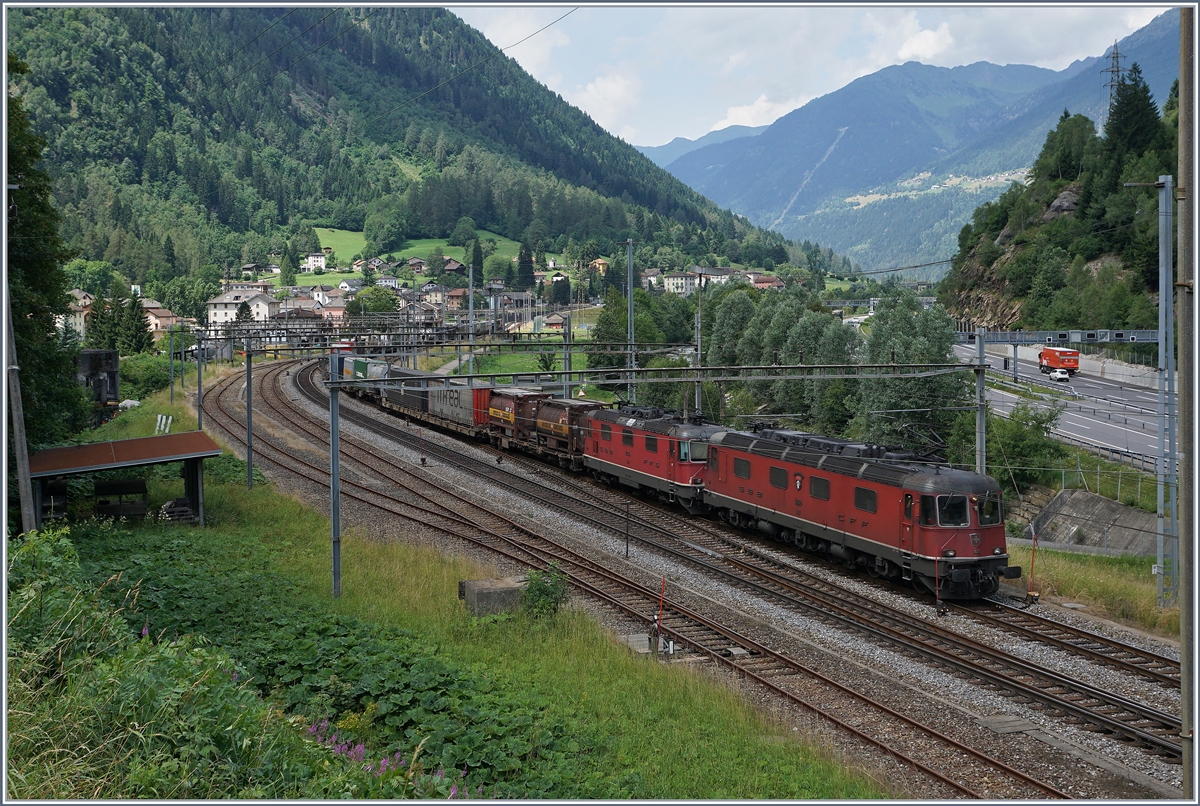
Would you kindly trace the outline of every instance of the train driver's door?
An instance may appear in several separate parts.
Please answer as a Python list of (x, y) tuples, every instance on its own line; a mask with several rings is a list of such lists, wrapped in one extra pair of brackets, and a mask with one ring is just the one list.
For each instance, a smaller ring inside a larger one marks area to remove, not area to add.
[(912, 537), (912, 523), (914, 503), (914, 499), (913, 495), (909, 493), (905, 493), (903, 503), (903, 514), (900, 535), (900, 549), (903, 551), (912, 551), (913, 542)]

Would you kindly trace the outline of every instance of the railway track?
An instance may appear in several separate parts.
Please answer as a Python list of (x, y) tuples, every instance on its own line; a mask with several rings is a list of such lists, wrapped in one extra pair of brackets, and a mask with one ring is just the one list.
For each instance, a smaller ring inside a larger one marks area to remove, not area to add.
[[(834, 627), (851, 631), (1022, 702), (1026, 702), (1052, 716), (1086, 730), (1100, 732), (1173, 763), (1181, 760), (1178, 717), (1032, 664), (904, 612), (867, 599), (815, 575), (778, 561), (743, 541), (733, 542), (719, 531), (693, 519), (684, 519), (655, 507), (640, 508), (636, 521), (628, 522), (631, 538), (713, 575), (801, 611)], [(619, 532), (622, 524), (614, 509), (623, 498), (613, 493), (605, 499), (603, 486), (556, 475), (546, 484), (427, 442), (423, 449), (444, 463), (479, 476), (520, 496), (552, 505), (602, 529)], [(399, 427), (346, 410), (341, 417), (418, 448), (411, 428)], [(311, 370), (299, 376), (299, 389), (314, 404), (325, 404), (327, 399), (312, 380)], [(537, 476), (546, 467), (526, 458), (496, 453)], [(1131, 671), (1144, 674), (1143, 666), (1130, 666)]]
[[(661, 612), (660, 634), (684, 650), (725, 667), (847, 731), (963, 797), (1068, 797), (1065, 793), (905, 715), (883, 705), (686, 607), (672, 596), (624, 576), (525, 525), (519, 524), (448, 484), (424, 476), (416, 466), (399, 461), (351, 437), (342, 438), (342, 464), (352, 473), (379, 480), (419, 500), (404, 500), (371, 484), (342, 478), (343, 495), (405, 518), (421, 512), (421, 522), (430, 528), (468, 540), (533, 568), (546, 568), (553, 562), (567, 574), (572, 585), (630, 617), (649, 624)], [(291, 404), (275, 387), (284, 367), (260, 369), (257, 399), (291, 425), (307, 433), (319, 445), (327, 445), (327, 427)], [(275, 445), (268, 434), (256, 439), (256, 453), (314, 483), (328, 487), (328, 472)], [(229, 410), (229, 397), (237, 394), (237, 378), (216, 388), (204, 405), (212, 420), (238, 442), (243, 419)]]

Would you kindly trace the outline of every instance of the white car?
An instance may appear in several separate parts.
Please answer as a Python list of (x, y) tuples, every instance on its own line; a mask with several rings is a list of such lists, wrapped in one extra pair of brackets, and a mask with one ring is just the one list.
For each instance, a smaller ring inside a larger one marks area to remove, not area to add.
[(1049, 374), (1049, 379), (1058, 382), (1069, 382), (1070, 378), (1070, 375), (1068, 371), (1062, 368), (1053, 370)]

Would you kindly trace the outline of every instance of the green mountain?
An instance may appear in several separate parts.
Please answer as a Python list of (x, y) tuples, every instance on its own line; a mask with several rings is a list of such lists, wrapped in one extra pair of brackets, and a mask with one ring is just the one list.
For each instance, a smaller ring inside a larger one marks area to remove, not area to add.
[(464, 216), (474, 225), (558, 253), (573, 243), (609, 255), (625, 237), (638, 239), (640, 267), (678, 265), (730, 255), (801, 259), (803, 250), (714, 205), (537, 82), (476, 31), (445, 10), (433, 8), (9, 8), (9, 51), (28, 64), (29, 74), (10, 77), (37, 131), (46, 138), (45, 159), (67, 244), (87, 260), (111, 262), (127, 279), (158, 289), (179, 278), (219, 275), (220, 267), (267, 261), (268, 255), (310, 248), (314, 225), (365, 232), (369, 251), (398, 253), (409, 239), (447, 237)]
[[(893, 66), (861, 78), (782, 117), (761, 134), (692, 150), (667, 166), (673, 174), (714, 201), (790, 238), (819, 240), (869, 269), (946, 261), (957, 251), (957, 233), (977, 206), (993, 201), (1031, 165), (1064, 108), (1103, 123), (1108, 101), (1106, 58), (1097, 56), (1056, 72), (1029, 66), (980, 63), (956, 68), (941, 68), (915, 63)], [(1179, 11), (1171, 9), (1118, 43), (1124, 70), (1137, 61), (1151, 91), (1161, 104), (1178, 73)]]
[(661, 167), (665, 167), (686, 154), (700, 148), (738, 138), (756, 136), (766, 130), (767, 126), (750, 127), (741, 125), (732, 125), (722, 129), (710, 132), (694, 140), (678, 137), (661, 146), (634, 146), (638, 151), (650, 158), (653, 162)]

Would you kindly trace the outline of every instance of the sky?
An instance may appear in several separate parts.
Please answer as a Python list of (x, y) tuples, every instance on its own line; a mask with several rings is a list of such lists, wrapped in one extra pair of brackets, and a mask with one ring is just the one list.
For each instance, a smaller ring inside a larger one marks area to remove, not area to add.
[[(812, 100), (889, 65), (915, 61), (944, 68), (984, 61), (1000, 64), (1030, 64), (1059, 71), (1079, 59), (1105, 55), (1114, 42), (1144, 26), (1169, 6), (986, 7), (978, 5), (801, 7), (797, 6), (608, 6), (513, 7), (493, 4), (480, 7), (447, 7), (503, 50), (528, 37), (526, 41), (505, 51), (536, 79), (588, 114), (606, 130), (633, 145), (658, 146), (678, 137), (693, 139), (730, 125), (763, 126)], [(571, 11), (569, 15), (533, 37), (529, 36)]]

